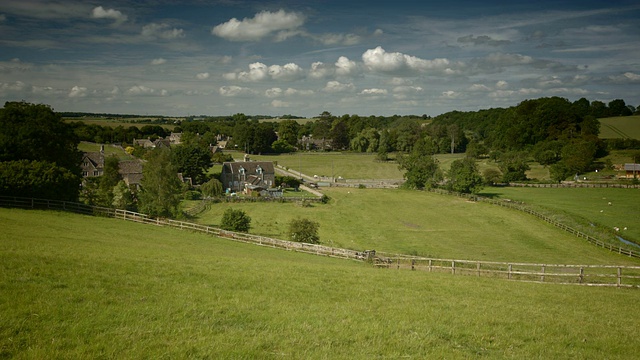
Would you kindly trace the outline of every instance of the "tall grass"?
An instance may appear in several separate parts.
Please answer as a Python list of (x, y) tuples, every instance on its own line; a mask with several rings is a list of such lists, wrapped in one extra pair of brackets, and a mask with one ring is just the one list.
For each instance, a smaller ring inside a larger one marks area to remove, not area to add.
[(633, 309), (637, 304), (637, 290), (609, 289), (523, 283), (431, 273), (375, 269), (366, 264), (264, 248), (171, 229), (63, 213), (0, 209), (0, 346), (0, 357), (17, 359), (86, 358), (320, 359), (423, 358), (550, 358), (633, 359), (640, 344), (636, 334), (638, 322)]

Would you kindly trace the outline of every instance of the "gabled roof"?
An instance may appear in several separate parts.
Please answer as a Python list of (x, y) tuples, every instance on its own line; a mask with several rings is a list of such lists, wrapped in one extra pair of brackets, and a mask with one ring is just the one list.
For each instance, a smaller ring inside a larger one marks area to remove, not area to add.
[(90, 163), (96, 169), (105, 167), (104, 166), (105, 158), (104, 159), (104, 154), (100, 152), (85, 152), (83, 158), (83, 163), (86, 161)]
[(627, 162), (624, 166), (624, 170), (627, 171), (633, 171), (640, 172), (640, 164), (628, 163)]
[(241, 168), (244, 169), (245, 173), (247, 176), (259, 174), (258, 169), (261, 169), (264, 174), (274, 174), (275, 172), (273, 162), (250, 161), (248, 162), (227, 162), (223, 163), (223, 172), (237, 174), (239, 174)]

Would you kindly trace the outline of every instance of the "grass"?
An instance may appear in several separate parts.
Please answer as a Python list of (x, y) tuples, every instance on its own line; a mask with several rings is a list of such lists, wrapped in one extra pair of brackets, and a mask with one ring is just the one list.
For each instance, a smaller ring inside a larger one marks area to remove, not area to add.
[(637, 304), (638, 290), (535, 284), (433, 273), (376, 269), (365, 264), (259, 247), (171, 229), (63, 213), (0, 209), (0, 333), (0, 357), (18, 359), (51, 358), (152, 358), (325, 359), (522, 358), (580, 358), (635, 359), (640, 342), (636, 335), (638, 322), (631, 312)]
[(497, 261), (512, 261), (542, 263), (577, 264), (587, 263), (594, 264), (613, 263), (638, 264), (637, 259), (630, 259), (595, 247), (527, 214), (484, 203), (468, 202), (461, 198), (407, 190), (330, 188), (323, 191), (331, 198), (329, 204), (315, 204), (306, 208), (294, 203), (227, 203), (215, 204), (207, 211), (199, 215), (195, 221), (208, 225), (218, 225), (226, 208), (242, 209), (252, 218), (252, 233), (277, 238), (285, 238), (289, 222), (296, 217), (308, 218), (320, 223), (319, 235), (322, 243), (331, 246), (361, 250), (372, 249), (385, 252), (444, 258)]
[(141, 128), (147, 125), (155, 126), (157, 125), (162, 127), (168, 130), (173, 130), (175, 127), (175, 125), (167, 124), (157, 124), (150, 122), (140, 122), (146, 120), (157, 120), (154, 118), (134, 118), (125, 120), (123, 119), (116, 119), (94, 118), (65, 118), (65, 122), (81, 122), (87, 125), (96, 125), (106, 127), (110, 127), (114, 128), (120, 126), (125, 128), (134, 127)]
[(615, 117), (599, 119), (601, 125), (599, 137), (603, 139), (614, 138), (625, 138), (640, 139), (640, 115), (634, 115), (636, 116)]
[(632, 239), (640, 243), (640, 193), (640, 189), (598, 188), (594, 189), (584, 188), (521, 188), (497, 187), (495, 188), (485, 188), (480, 195), (517, 200), (549, 209), (558, 214), (565, 214), (576, 219), (584, 224), (592, 223), (601, 225), (612, 233), (614, 227), (621, 228), (619, 235), (625, 238)]

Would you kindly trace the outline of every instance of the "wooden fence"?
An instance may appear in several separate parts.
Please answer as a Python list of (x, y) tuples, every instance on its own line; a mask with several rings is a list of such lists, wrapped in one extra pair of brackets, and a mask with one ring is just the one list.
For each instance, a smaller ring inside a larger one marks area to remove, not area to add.
[(0, 207), (35, 209), (47, 209), (65, 211), (94, 216), (101, 216), (157, 226), (166, 226), (177, 229), (194, 231), (236, 241), (318, 255), (369, 262), (380, 268), (420, 270), (434, 272), (446, 272), (456, 275), (473, 275), (522, 281), (595, 286), (640, 287), (640, 266), (584, 265), (565, 265), (493, 262), (483, 261), (436, 259), (379, 253), (372, 250), (360, 251), (330, 247), (322, 245), (293, 242), (250, 234), (228, 231), (204, 225), (170, 219), (152, 218), (147, 215), (125, 210), (101, 207), (62, 201), (14, 197), (0, 196)]
[(615, 188), (636, 189), (640, 189), (640, 185), (631, 184), (615, 183), (594, 183), (572, 182), (568, 182), (566, 183), (512, 183), (506, 184), (506, 186), (513, 187), (524, 187), (547, 188)]
[(640, 266), (585, 265), (534, 264), (530, 263), (516, 263), (426, 258), (379, 254), (374, 261), (375, 266), (384, 268), (418, 270), (432, 272), (445, 272), (457, 275), (465, 275), (489, 277), (531, 282), (569, 284), (592, 286), (625, 287), (640, 288)]
[(521, 211), (534, 216), (577, 237), (582, 238), (594, 245), (607, 249), (612, 252), (631, 257), (640, 258), (640, 252), (602, 241), (580, 231), (559, 222), (543, 214), (537, 212), (523, 205), (518, 202), (502, 200), (497, 200), (470, 194), (452, 193), (445, 190), (435, 189), (430, 190), (436, 193), (454, 195), (467, 198), (471, 200), (484, 202)]

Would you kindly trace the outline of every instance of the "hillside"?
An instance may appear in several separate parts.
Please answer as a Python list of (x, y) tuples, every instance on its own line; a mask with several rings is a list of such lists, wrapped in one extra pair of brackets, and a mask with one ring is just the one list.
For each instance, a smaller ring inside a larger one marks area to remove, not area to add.
[(489, 358), (633, 358), (640, 343), (635, 334), (638, 320), (627, 313), (637, 302), (637, 290), (612, 289), (523, 283), (502, 280), (420, 272), (381, 270), (362, 263), (288, 252), (229, 241), (183, 231), (65, 213), (0, 209), (0, 305), (0, 355), (4, 358), (24, 359), (45, 358), (298, 358), (312, 359), (331, 358), (367, 359), (374, 358), (468, 358), (481, 356)]
[(634, 116), (614, 117), (598, 119), (601, 124), (599, 137), (603, 139), (618, 138), (628, 139), (626, 138), (640, 140), (640, 115)]

